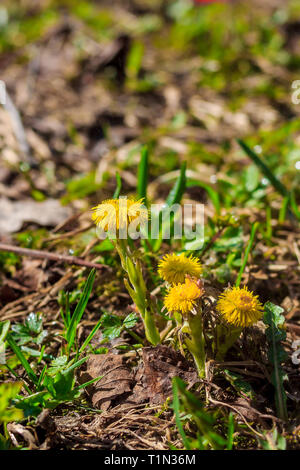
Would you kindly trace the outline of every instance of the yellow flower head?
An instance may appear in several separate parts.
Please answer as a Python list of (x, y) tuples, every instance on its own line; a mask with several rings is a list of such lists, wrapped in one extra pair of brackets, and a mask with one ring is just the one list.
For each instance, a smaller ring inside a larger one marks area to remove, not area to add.
[(202, 271), (202, 267), (200, 262), (197, 258), (190, 256), (189, 257), (184, 254), (177, 255), (175, 254), (167, 254), (160, 262), (158, 266), (158, 274), (166, 281), (171, 284), (184, 283), (186, 274), (187, 275), (198, 279)]
[(198, 300), (203, 294), (203, 289), (198, 285), (197, 281), (187, 277), (184, 283), (175, 285), (172, 287), (170, 289), (164, 300), (164, 305), (170, 313), (175, 311), (183, 313), (181, 314), (186, 314), (192, 310), (195, 306)]
[(246, 327), (255, 324), (262, 316), (263, 310), (263, 306), (255, 295), (245, 287), (241, 288), (237, 287), (227, 289), (219, 298), (217, 305), (217, 310), (227, 322), (237, 327)]
[(148, 210), (143, 204), (143, 199), (137, 200), (122, 198), (118, 199), (109, 199), (104, 201), (100, 204), (93, 208), (92, 218), (99, 228), (100, 228), (106, 232), (118, 230), (122, 229), (127, 231), (128, 224), (135, 220), (136, 226), (145, 223), (148, 219)]

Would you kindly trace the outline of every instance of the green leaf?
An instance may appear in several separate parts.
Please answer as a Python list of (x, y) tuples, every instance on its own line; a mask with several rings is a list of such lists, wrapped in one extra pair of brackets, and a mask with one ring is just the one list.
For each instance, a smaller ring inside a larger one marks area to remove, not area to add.
[[(215, 419), (213, 415), (205, 410), (200, 400), (193, 394), (186, 389), (186, 385), (180, 378), (176, 377), (172, 379), (173, 389), (173, 407), (175, 414), (175, 420), (183, 440), (184, 444), (187, 449), (191, 449), (191, 441), (186, 437), (180, 420), (179, 407), (179, 403), (181, 402), (185, 413), (191, 416), (198, 429), (198, 441), (200, 444), (199, 448), (201, 449), (209, 447), (215, 450), (225, 449), (230, 444), (220, 435), (216, 433), (213, 426), (215, 425)], [(231, 435), (229, 439), (233, 439)]]
[(61, 372), (67, 367), (68, 359), (66, 355), (62, 355), (64, 356), (61, 356), (52, 360), (47, 372), (47, 374), (51, 376), (55, 376), (57, 373)]
[(13, 421), (18, 421), (23, 420), (24, 416), (22, 411), (12, 406), (12, 400), (17, 396), (20, 391), (22, 387), (22, 383), (18, 382), (12, 382), (10, 383), (4, 383), (0, 385), (0, 423), (7, 423)]
[(126, 66), (126, 74), (128, 78), (132, 80), (137, 79), (139, 71), (141, 67), (144, 53), (144, 47), (143, 43), (139, 41), (135, 41), (132, 45), (128, 55)]
[(41, 391), (25, 397), (18, 398), (15, 403), (15, 407), (23, 411), (26, 418), (31, 416), (36, 417), (41, 413), (44, 408), (47, 408), (47, 402), (51, 397), (48, 391)]
[(10, 328), (10, 322), (11, 321), (7, 320), (3, 322), (0, 322), (0, 344), (5, 342), (6, 337)]
[(67, 204), (74, 200), (78, 199), (82, 199), (87, 196), (96, 192), (101, 186), (101, 184), (95, 182), (95, 172), (91, 172), (80, 176), (77, 176), (73, 179), (68, 182), (66, 186), (66, 195), (62, 196), (61, 203), (63, 204)]
[(41, 315), (38, 315), (32, 312), (28, 316), (23, 324), (18, 324), (12, 325), (12, 329), (13, 333), (12, 334), (13, 338), (19, 346), (24, 345), (30, 342), (37, 344), (41, 344), (48, 335), (47, 331), (43, 329), (43, 321)]
[(134, 327), (139, 320), (139, 317), (134, 313), (130, 313), (132, 314), (127, 315), (123, 323), (124, 327), (130, 329)]
[(141, 154), (141, 158), (140, 162), (138, 166), (138, 176), (137, 191), (138, 197), (139, 199), (143, 199), (145, 204), (147, 205), (147, 195), (148, 173), (148, 164), (149, 156), (148, 149), (145, 145), (142, 149)]
[(271, 432), (264, 432), (265, 439), (261, 438), (259, 442), (264, 450), (286, 450), (286, 439), (278, 433), (277, 429), (276, 428)]
[(41, 316), (39, 315), (34, 314), (36, 313), (31, 312), (28, 316), (25, 321), (25, 325), (28, 327), (29, 331), (34, 332), (32, 333), (38, 334), (40, 333), (42, 329), (42, 325), (43, 321)]
[(250, 384), (243, 379), (240, 375), (234, 372), (224, 369), (224, 373), (226, 378), (238, 393), (238, 394), (243, 397), (247, 396), (246, 397), (252, 400), (255, 398), (255, 393), (253, 389)]
[(288, 417), (286, 403), (286, 395), (283, 384), (285, 378), (285, 374), (280, 364), (286, 360), (286, 354), (280, 342), (286, 340), (286, 333), (283, 327), (284, 327), (285, 317), (281, 314), (285, 311), (280, 307), (268, 301), (264, 306), (264, 322), (267, 327), (266, 331), (266, 335), (269, 346), (269, 360), (273, 367), (272, 377), (272, 382), (275, 388), (275, 399), (277, 411), (279, 418), (287, 422)]

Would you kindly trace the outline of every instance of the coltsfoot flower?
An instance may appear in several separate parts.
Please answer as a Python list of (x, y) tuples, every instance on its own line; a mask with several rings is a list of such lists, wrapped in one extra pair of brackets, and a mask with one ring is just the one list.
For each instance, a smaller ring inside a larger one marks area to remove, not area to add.
[(202, 267), (200, 262), (197, 258), (190, 256), (189, 257), (184, 254), (177, 255), (175, 254), (167, 254), (160, 262), (158, 266), (158, 274), (166, 281), (171, 284), (175, 284), (184, 283), (186, 275), (190, 276), (198, 279), (202, 271)]
[(195, 307), (198, 300), (203, 294), (203, 290), (197, 281), (187, 277), (184, 283), (178, 284), (171, 287), (169, 291), (164, 300), (164, 304), (169, 312), (179, 312), (183, 314), (187, 314), (189, 312)]
[(233, 325), (236, 327), (246, 327), (254, 324), (262, 317), (263, 311), (263, 306), (255, 295), (245, 287), (241, 288), (237, 287), (229, 288), (222, 294), (221, 294), (217, 303), (217, 310), (228, 323)]
[(109, 199), (104, 201), (92, 209), (93, 211), (92, 218), (98, 227), (99, 227), (106, 232), (124, 229), (127, 230), (128, 225), (134, 220), (139, 225), (145, 223), (148, 219), (148, 210), (143, 204), (143, 199), (138, 200), (123, 198), (118, 199)]

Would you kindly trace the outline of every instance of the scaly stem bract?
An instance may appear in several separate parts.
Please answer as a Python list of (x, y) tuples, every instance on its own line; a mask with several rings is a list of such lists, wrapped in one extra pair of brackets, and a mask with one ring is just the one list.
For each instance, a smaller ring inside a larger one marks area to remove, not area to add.
[(139, 261), (134, 259), (132, 254), (129, 249), (129, 247), (125, 240), (121, 240), (117, 239), (115, 243), (116, 248), (120, 256), (122, 266), (128, 276), (128, 281), (126, 278), (124, 281), (126, 287), (140, 314), (144, 324), (146, 338), (151, 344), (156, 345), (160, 342), (160, 336), (154, 321), (154, 306), (153, 306), (144, 281), (141, 267)]

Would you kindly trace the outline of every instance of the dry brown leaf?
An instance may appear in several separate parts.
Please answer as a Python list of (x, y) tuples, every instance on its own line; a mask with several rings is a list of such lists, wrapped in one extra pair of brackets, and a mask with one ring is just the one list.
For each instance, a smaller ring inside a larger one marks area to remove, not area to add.
[(81, 383), (87, 382), (100, 376), (104, 377), (87, 388), (87, 392), (94, 406), (103, 410), (107, 410), (113, 401), (117, 399), (120, 399), (130, 393), (132, 381), (130, 370), (123, 363), (123, 357), (112, 353), (108, 353), (104, 355), (90, 355), (86, 365), (86, 371), (81, 372), (79, 379)]
[(67, 207), (63, 207), (56, 199), (48, 199), (42, 202), (37, 202), (31, 199), (19, 201), (12, 201), (4, 197), (0, 198), (0, 234), (14, 233), (20, 230), (24, 222), (33, 222), (39, 225), (46, 226), (55, 226), (70, 216), (71, 209)]
[(29, 449), (37, 449), (36, 440), (33, 434), (26, 428), (23, 425), (15, 423), (8, 423), (7, 428), (9, 434), (11, 438), (13, 443), (18, 446), (20, 445), (16, 437), (16, 435), (21, 437), (26, 443)]
[(190, 387), (199, 381), (197, 373), (180, 353), (164, 345), (159, 345), (155, 347), (144, 348), (142, 352), (143, 356), (143, 364), (139, 370), (136, 377), (137, 383), (133, 390), (133, 400), (138, 403), (142, 402), (149, 399), (152, 404), (163, 404), (165, 400), (172, 395), (172, 378), (176, 376), (184, 380)]

